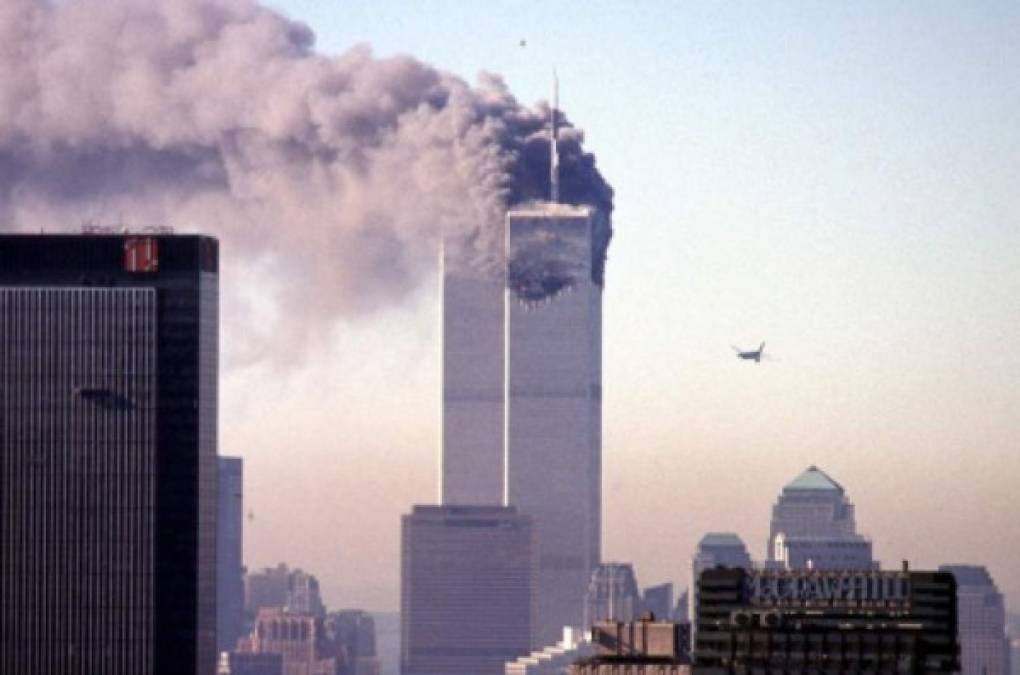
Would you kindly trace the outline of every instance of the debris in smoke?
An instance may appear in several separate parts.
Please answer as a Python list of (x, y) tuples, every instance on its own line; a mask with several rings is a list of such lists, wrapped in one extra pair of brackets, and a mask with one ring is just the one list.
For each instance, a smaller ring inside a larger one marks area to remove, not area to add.
[[(197, 223), (223, 240), (227, 258), (273, 270), (278, 304), (303, 309), (289, 324), (297, 341), (315, 332), (309, 324), (367, 311), (404, 296), (434, 269), (439, 236), (459, 238), (466, 267), (488, 273), (502, 267), (502, 220), (509, 205), (546, 197), (549, 189), (548, 107), (530, 108), (518, 104), (499, 77), (484, 73), (475, 87), (408, 56), (378, 59), (363, 45), (336, 57), (316, 53), (311, 29), (251, 0), (3, 0), (0, 21), (0, 229), (71, 228), (83, 218), (102, 221)], [(594, 206), (607, 216), (596, 235), (594, 277), (600, 284), (611, 231), (612, 191), (583, 147), (582, 134), (561, 118), (559, 141), (562, 201)]]

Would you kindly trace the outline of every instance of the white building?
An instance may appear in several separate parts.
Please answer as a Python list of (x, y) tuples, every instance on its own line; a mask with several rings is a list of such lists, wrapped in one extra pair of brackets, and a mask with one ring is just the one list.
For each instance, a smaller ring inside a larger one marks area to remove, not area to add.
[(980, 566), (960, 565), (948, 565), (940, 567), (940, 571), (951, 572), (957, 580), (958, 626), (961, 650), (961, 675), (1010, 675), (1010, 659), (1009, 644), (1005, 631), (1005, 609), (1003, 597), (986, 568)]
[(571, 664), (578, 660), (591, 656), (596, 651), (590, 639), (590, 633), (582, 632), (572, 628), (564, 628), (562, 640), (554, 645), (538, 650), (507, 663), (504, 670), (504, 675), (566, 675)]
[(553, 204), (541, 204), (507, 214), (507, 261), (505, 315), (505, 422), (506, 502), (534, 518), (538, 545), (538, 643), (547, 645), (558, 639), (564, 626), (580, 626), (583, 620), (583, 602), (592, 571), (600, 562), (601, 487), (601, 351), (602, 285), (595, 280), (593, 238), (601, 216), (592, 208)]

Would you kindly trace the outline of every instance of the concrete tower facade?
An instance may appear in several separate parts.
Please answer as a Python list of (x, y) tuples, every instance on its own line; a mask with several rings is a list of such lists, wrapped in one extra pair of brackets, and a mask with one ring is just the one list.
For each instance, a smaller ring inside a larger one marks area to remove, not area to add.
[(600, 562), (601, 486), (601, 354), (602, 287), (594, 277), (593, 236), (599, 214), (591, 208), (546, 203), (527, 209), (513, 210), (507, 214), (505, 333), (505, 501), (533, 518), (538, 544), (538, 638), (543, 645), (558, 641), (564, 626), (580, 626), (583, 621), (583, 602), (591, 574)]

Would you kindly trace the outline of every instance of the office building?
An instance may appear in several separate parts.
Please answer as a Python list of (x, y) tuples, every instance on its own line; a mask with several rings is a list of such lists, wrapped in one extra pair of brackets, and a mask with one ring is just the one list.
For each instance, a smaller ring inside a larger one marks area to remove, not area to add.
[(330, 655), (337, 659), (338, 669), (337, 675), (379, 675), (380, 665), (376, 649), (375, 621), (370, 614), (361, 610), (344, 610), (328, 614), (324, 623), (324, 642), (331, 650)]
[(534, 580), (535, 563), (532, 521), (512, 507), (486, 506), (415, 506), (412, 513), (402, 517), (401, 582), (401, 671), (403, 675), (502, 675), (505, 663), (530, 652), (534, 645), (535, 595)]
[(782, 533), (787, 538), (804, 538), (808, 537), (837, 539), (856, 536), (854, 507), (847, 497), (844, 488), (815, 466), (811, 466), (783, 488), (778, 500), (773, 507), (767, 551), (768, 560), (775, 560), (776, 537)]
[(564, 629), (563, 639), (557, 643), (532, 652), (506, 664), (504, 670), (504, 675), (564, 675), (572, 664), (581, 659), (591, 656), (594, 652), (594, 647), (591, 642), (589, 632), (568, 627)]
[(558, 640), (564, 626), (579, 626), (583, 621), (583, 602), (592, 570), (600, 563), (601, 489), (601, 360), (602, 282), (594, 253), (594, 238), (601, 215), (591, 208), (544, 203), (528, 209), (513, 210), (507, 214), (506, 339), (505, 383), (506, 399), (506, 502), (533, 518), (538, 545), (539, 644), (551, 644)]
[(854, 569), (858, 570), (877, 569), (879, 565), (873, 560), (872, 541), (858, 535), (846, 535), (837, 538), (821, 537), (788, 537), (781, 531), (775, 538), (774, 562), (776, 567), (790, 570), (803, 569), (833, 570)]
[(688, 639), (685, 625), (671, 622), (642, 620), (634, 622), (600, 622), (592, 628), (592, 643), (596, 649), (592, 656), (578, 660), (569, 668), (568, 675), (691, 675), (690, 657), (687, 649)]
[[(725, 532), (713, 532), (705, 535), (700, 541), (696, 552), (692, 560), (692, 572), (690, 589), (696, 589), (701, 573), (706, 570), (718, 567), (751, 569), (753, 564), (744, 542), (735, 533)], [(699, 599), (695, 591), (694, 601), (690, 609), (691, 613), (690, 622), (695, 633), (697, 628), (694, 624), (694, 617), (697, 613)]]
[(705, 534), (700, 541), (692, 563), (693, 578), (695, 582), (703, 570), (720, 566), (750, 569), (753, 564), (745, 544), (739, 536), (734, 533), (726, 532), (714, 532)]
[(245, 610), (251, 616), (256, 615), (261, 608), (281, 608), (297, 613), (307, 613), (319, 618), (324, 616), (325, 608), (321, 598), (318, 581), (316, 577), (300, 569), (290, 569), (285, 563), (281, 563), (275, 568), (265, 568), (260, 571), (246, 573), (245, 579)]
[(218, 244), (209, 237), (151, 234), (1, 235), (0, 242), (0, 442), (3, 456), (0, 493), (0, 672), (22, 675), (76, 674), (171, 675), (212, 675), (216, 667), (216, 533), (218, 337)]
[[(655, 618), (665, 621), (672, 621), (676, 620), (674, 616), (675, 609), (674, 602), (673, 583), (665, 583), (658, 585), (644, 588), (642, 602), (645, 611), (651, 612)], [(684, 614), (684, 620), (686, 620), (686, 614)]]
[(320, 629), (317, 617), (305, 612), (295, 612), (280, 608), (259, 609), (250, 635), (239, 643), (239, 652), (255, 654), (278, 654), (282, 656), (282, 665), (283, 675), (337, 675), (336, 661), (332, 657), (320, 655), (318, 648), (321, 637), (319, 633)]
[(230, 652), (228, 656), (229, 675), (284, 675), (282, 654), (276, 653), (256, 653)]
[(585, 615), (584, 628), (589, 628), (598, 622), (613, 621), (632, 621), (638, 619), (644, 611), (642, 601), (633, 567), (630, 563), (602, 563), (592, 573), (585, 599)]
[(447, 505), (502, 505), (504, 501), (504, 288), (502, 274), (497, 270), (481, 271), (473, 269), (463, 261), (471, 256), (464, 242), (449, 236), (444, 242), (440, 275), (442, 330), (442, 380), (440, 502)]
[(690, 623), (691, 618), (690, 609), (690, 588), (685, 588), (678, 597), (674, 611), (671, 620), (679, 622), (685, 622)]
[(219, 653), (232, 651), (244, 631), (244, 571), (242, 559), (243, 551), (243, 460), (238, 457), (220, 457), (218, 461), (217, 562), (217, 643)]
[(999, 591), (987, 569), (981, 566), (965, 565), (948, 565), (940, 567), (941, 571), (951, 573), (956, 580), (957, 589), (959, 636), (961, 651), (961, 675), (1010, 675), (1010, 647), (1005, 628), (1005, 607), (1003, 595)]
[(752, 570), (717, 567), (701, 573), (697, 593), (700, 598), (693, 658), (695, 675), (717, 675), (780, 672), (790, 675), (828, 672), (889, 674), (894, 675), (953, 673), (959, 671), (956, 616), (956, 584), (951, 574), (930, 572), (822, 571)]

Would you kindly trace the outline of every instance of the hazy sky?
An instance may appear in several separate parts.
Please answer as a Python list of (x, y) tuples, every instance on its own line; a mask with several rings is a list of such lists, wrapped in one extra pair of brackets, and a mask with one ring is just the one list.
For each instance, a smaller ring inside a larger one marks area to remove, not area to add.
[[(321, 52), (338, 53), (364, 42), (379, 56), (408, 54), (473, 81), (480, 71), (498, 72), (525, 103), (547, 98), (554, 63), (561, 75), (561, 107), (586, 133), (586, 143), (616, 191), (615, 237), (608, 257), (604, 322), (604, 558), (635, 562), (640, 584), (687, 580), (693, 548), (706, 531), (733, 530), (762, 558), (771, 506), (783, 484), (814, 463), (843, 484), (857, 507), (859, 530), (873, 539), (877, 556), (890, 567), (907, 557), (919, 568), (952, 562), (987, 564), (1003, 591), (1020, 591), (1020, 533), (1016, 505), (1020, 458), (1020, 4), (1011, 2), (823, 3), (422, 2), (344, 3), (327, 0), (280, 0), (272, 5), (312, 26)], [(246, 502), (255, 515), (245, 534), (246, 561), (251, 569), (285, 560), (318, 574), (330, 605), (393, 609), (399, 602), (399, 516), (437, 493), (439, 386), (437, 291), (434, 280), (401, 304), (339, 324), (290, 373), (264, 363), (226, 369), (222, 395), (221, 452), (246, 458)], [(736, 360), (728, 345), (753, 346), (763, 339), (778, 361), (757, 365)], [(237, 276), (224, 279), (224, 312), (237, 300)], [(224, 326), (225, 361), (238, 330)]]

